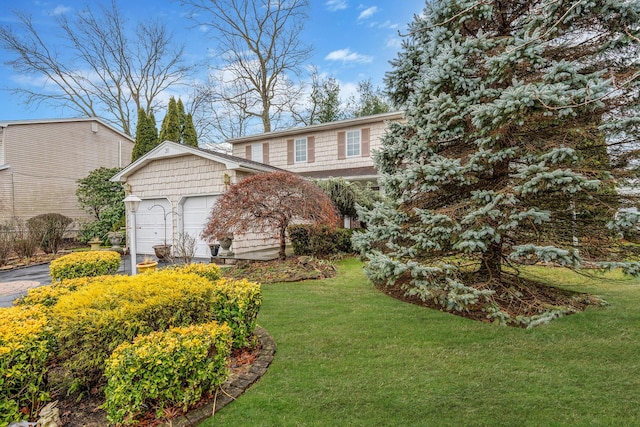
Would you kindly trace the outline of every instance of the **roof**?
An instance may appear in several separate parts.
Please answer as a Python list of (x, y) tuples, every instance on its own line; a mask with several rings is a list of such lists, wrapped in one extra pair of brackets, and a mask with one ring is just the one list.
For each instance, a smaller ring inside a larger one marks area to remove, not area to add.
[(168, 140), (163, 142), (153, 149), (126, 167), (112, 178), (111, 181), (125, 182), (127, 178), (138, 170), (155, 160), (177, 157), (187, 155), (195, 155), (216, 162), (224, 164), (227, 169), (251, 172), (258, 172), (281, 171), (281, 169), (258, 162), (223, 153), (177, 143)]
[(19, 125), (42, 124), (60, 123), (77, 122), (97, 122), (126, 138), (132, 142), (135, 142), (135, 138), (132, 137), (114, 127), (98, 117), (84, 117), (82, 118), (69, 118), (47, 119), (38, 119), (16, 120), (0, 120), (0, 127), (5, 128), (11, 125)]
[(349, 168), (303, 172), (299, 172), (298, 174), (304, 177), (322, 179), (340, 177), (346, 178), (352, 180), (357, 180), (374, 179), (378, 177), (378, 170), (372, 166), (370, 167), (365, 167)]
[(404, 118), (404, 113), (400, 111), (395, 112), (385, 113), (374, 115), (343, 120), (320, 124), (300, 127), (296, 127), (283, 130), (236, 138), (229, 139), (225, 142), (232, 144), (236, 144), (262, 140), (279, 138), (293, 135), (306, 134), (316, 132), (363, 125), (370, 123), (376, 123), (388, 120), (399, 120)]

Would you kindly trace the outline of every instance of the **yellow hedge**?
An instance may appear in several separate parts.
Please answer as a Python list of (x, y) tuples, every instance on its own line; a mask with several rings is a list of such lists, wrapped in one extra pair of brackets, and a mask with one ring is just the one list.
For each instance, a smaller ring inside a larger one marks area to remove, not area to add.
[[(40, 404), (49, 400), (49, 396), (46, 386), (47, 367), (46, 363), (51, 345), (51, 335), (49, 331), (47, 318), (42, 308), (37, 307), (22, 307), (0, 308), (0, 426), (5, 426), (13, 421), (19, 421), (37, 413)], [(21, 408), (27, 408), (27, 413), (22, 412)]]
[(233, 332), (235, 347), (248, 342), (248, 335), (252, 332), (261, 301), (260, 286), (244, 281), (240, 282), (226, 281), (212, 282), (195, 274), (183, 273), (167, 269), (136, 276), (104, 276), (68, 295), (61, 295), (56, 305), (52, 307), (52, 317), (55, 321), (57, 339), (59, 343), (59, 354), (74, 380), (75, 387), (89, 387), (99, 383), (105, 361), (117, 346), (134, 338), (155, 331), (164, 331), (171, 327), (186, 326), (214, 321), (227, 322)]
[(52, 284), (29, 289), (27, 295), (15, 301), (14, 305), (35, 305), (40, 304), (47, 307), (50, 307), (56, 304), (60, 296), (68, 294), (96, 280), (96, 278), (82, 277), (83, 278), (67, 279)]
[(200, 400), (204, 394), (213, 391), (228, 378), (227, 359), (230, 353), (232, 337), (231, 330), (227, 325), (219, 325), (216, 321), (206, 324), (180, 328), (172, 328), (164, 332), (156, 332), (136, 338), (133, 343), (122, 343), (106, 362), (105, 373), (108, 379), (108, 385), (105, 391), (107, 416), (110, 422), (117, 424), (135, 424), (143, 408), (156, 408), (158, 418), (162, 417), (164, 408), (178, 405), (185, 411)]
[(50, 272), (52, 280), (57, 281), (65, 279), (84, 277), (90, 277), (114, 274), (119, 268), (121, 261), (120, 254), (114, 251), (87, 251), (68, 254), (54, 260), (50, 264)]

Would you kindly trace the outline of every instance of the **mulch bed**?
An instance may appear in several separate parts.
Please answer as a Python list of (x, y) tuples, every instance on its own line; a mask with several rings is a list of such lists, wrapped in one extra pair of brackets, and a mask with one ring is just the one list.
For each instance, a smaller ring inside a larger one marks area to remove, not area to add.
[[(519, 277), (509, 275), (505, 275), (500, 283), (496, 284), (477, 283), (470, 285), (479, 289), (485, 289), (489, 287), (497, 292), (492, 296), (491, 301), (514, 318), (521, 316), (533, 316), (555, 307), (568, 308), (567, 315), (584, 311), (588, 305), (598, 305), (603, 302), (590, 294), (569, 291)], [(489, 303), (480, 303), (470, 306), (465, 311), (448, 310), (433, 299), (422, 300), (418, 295), (408, 295), (404, 281), (400, 280), (393, 285), (377, 284), (376, 287), (382, 292), (392, 297), (405, 302), (418, 305), (478, 321), (491, 323), (492, 319), (487, 318), (486, 308)], [(515, 326), (524, 326), (523, 324), (509, 324)]]
[(239, 261), (236, 265), (223, 269), (223, 275), (228, 278), (239, 279), (245, 279), (263, 284), (282, 282), (293, 282), (305, 280), (330, 278), (336, 276), (336, 270), (333, 264), (327, 260), (320, 259), (306, 256), (292, 256), (284, 260), (260, 261)]

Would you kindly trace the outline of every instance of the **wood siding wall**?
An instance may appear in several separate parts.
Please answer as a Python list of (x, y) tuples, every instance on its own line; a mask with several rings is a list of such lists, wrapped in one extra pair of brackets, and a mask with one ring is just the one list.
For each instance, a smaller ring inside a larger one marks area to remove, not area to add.
[(133, 142), (99, 122), (87, 121), (72, 122), (11, 124), (4, 128), (4, 162), (11, 167), (0, 171), (0, 220), (16, 217), (24, 220), (40, 214), (52, 212), (59, 213), (80, 221), (91, 217), (78, 206), (76, 195), (77, 180), (86, 177), (89, 172), (100, 167), (124, 167), (130, 163)]
[[(271, 137), (267, 136), (262, 139), (256, 138), (246, 142), (237, 143), (233, 145), (233, 154), (240, 157), (246, 157), (252, 143), (259, 142), (269, 145), (269, 164), (296, 173), (304, 173), (327, 170), (334, 170), (367, 167), (373, 167), (373, 161), (370, 154), (380, 146), (380, 141), (384, 134), (386, 127), (386, 122), (378, 122), (320, 131), (310, 132), (301, 127), (299, 134), (294, 135), (290, 134), (282, 137)], [(344, 146), (339, 143), (339, 135), (344, 135), (345, 131), (361, 129), (361, 155), (356, 157), (347, 157), (344, 153)], [(308, 152), (307, 163), (293, 163), (293, 142), (296, 137), (307, 137), (308, 146), (311, 140), (312, 152), (310, 156)]]

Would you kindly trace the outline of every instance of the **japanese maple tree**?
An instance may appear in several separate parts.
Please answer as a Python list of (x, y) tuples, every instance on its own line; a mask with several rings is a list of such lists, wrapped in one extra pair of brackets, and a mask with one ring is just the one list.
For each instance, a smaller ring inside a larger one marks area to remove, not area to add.
[(263, 233), (278, 238), (280, 243), (279, 258), (285, 260), (286, 238), (286, 231), (289, 224), (293, 222), (324, 224), (336, 226), (339, 218), (335, 206), (326, 194), (314, 184), (296, 175), (284, 171), (253, 175), (233, 185), (216, 201), (205, 229), (202, 234), (203, 238), (212, 240), (227, 233), (238, 235), (254, 232)]

